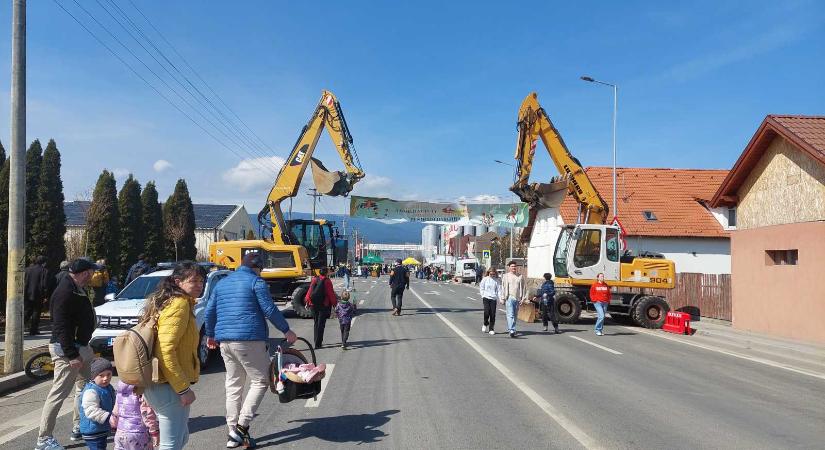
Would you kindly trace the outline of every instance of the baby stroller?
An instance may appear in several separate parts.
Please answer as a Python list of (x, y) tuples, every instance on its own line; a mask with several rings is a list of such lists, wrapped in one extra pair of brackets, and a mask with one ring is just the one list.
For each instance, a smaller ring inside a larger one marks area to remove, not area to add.
[[(294, 348), (286, 347), (286, 340), (282, 340), (275, 348), (270, 357), (271, 361), (269, 374), (270, 388), (272, 392), (277, 394), (280, 403), (287, 403), (297, 399), (314, 398), (321, 392), (321, 379), (326, 375), (322, 371), (308, 382), (293, 373), (287, 372), (281, 377), (281, 369), (291, 364), (301, 365), (310, 363), (303, 353)], [(311, 345), (306, 339), (298, 337), (299, 340), (305, 343), (311, 355), (311, 363), (317, 366), (317, 361), (315, 353)], [(277, 388), (279, 380), (283, 383), (283, 389), (280, 393)]]

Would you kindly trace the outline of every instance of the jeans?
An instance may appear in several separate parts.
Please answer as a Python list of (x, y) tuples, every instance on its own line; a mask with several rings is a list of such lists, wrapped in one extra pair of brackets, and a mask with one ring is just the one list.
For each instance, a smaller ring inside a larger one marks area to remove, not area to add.
[(404, 285), (399, 287), (391, 288), (391, 299), (393, 308), (398, 310), (400, 312), (402, 307), (402, 303), (403, 295), (405, 289)]
[(90, 376), (90, 362), (94, 358), (94, 354), (90, 347), (86, 346), (77, 347), (83, 362), (81, 369), (72, 369), (69, 364), (69, 358), (63, 356), (62, 347), (58, 344), (49, 344), (50, 354), (54, 363), (54, 374), (52, 386), (44, 401), (39, 430), (39, 437), (52, 436), (57, 416), (65, 400), (73, 390), (75, 394), (73, 401), (74, 405), (73, 416), (73, 428), (78, 429), (80, 418), (79, 413), (80, 394)]
[(350, 284), (350, 275), (346, 275), (346, 273), (343, 277), (345, 288), (347, 290), (349, 290), (351, 285)]
[(160, 441), (159, 450), (179, 450), (184, 448), (188, 441), (189, 435), (188, 423), (190, 411), (190, 406), (183, 406), (180, 401), (180, 397), (167, 382), (162, 384), (152, 384), (145, 389), (144, 396), (155, 412), (159, 423)]
[(484, 315), (484, 319), (483, 326), (489, 326), (490, 331), (494, 330), (496, 315), (496, 299), (483, 298)]
[(348, 339), (351, 327), (351, 323), (340, 323), (342, 345), (346, 346), (347, 344)]
[(327, 306), (317, 306), (313, 305), (312, 307), (314, 322), (314, 348), (320, 348), (323, 344), (323, 340), (326, 322), (331, 315), (331, 307)]
[(594, 302), (593, 305), (596, 311), (597, 315), (597, 319), (595, 325), (595, 331), (600, 332), (603, 330), (603, 325), (605, 318), (605, 314), (607, 309), (608, 303), (604, 302)]
[[(226, 370), (225, 386), (226, 392), (226, 413), (227, 425), (231, 427), (236, 425), (249, 426), (269, 387), (269, 370), (270, 362), (266, 341), (225, 341), (220, 343), (220, 347)], [(243, 391), (248, 379), (249, 381), (249, 391), (244, 395)]]
[(516, 333), (516, 320), (518, 312), (519, 306), (519, 300), (513, 297), (509, 297), (506, 302), (506, 313), (508, 329), (509, 333)]
[(84, 439), (84, 440), (89, 450), (105, 450), (107, 447), (107, 436), (102, 436), (92, 439)]

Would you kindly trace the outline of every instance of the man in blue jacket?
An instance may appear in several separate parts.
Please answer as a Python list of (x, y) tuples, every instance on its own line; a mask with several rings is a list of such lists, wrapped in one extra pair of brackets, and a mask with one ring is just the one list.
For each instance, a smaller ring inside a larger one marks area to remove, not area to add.
[[(229, 430), (227, 448), (245, 447), (254, 448), (256, 443), (249, 433), (250, 424), (269, 387), (268, 374), (270, 362), (267, 346), (269, 337), (267, 319), (281, 332), (289, 343), (295, 343), (296, 336), (272, 300), (266, 283), (260, 276), (263, 265), (262, 258), (256, 253), (248, 253), (243, 258), (241, 266), (216, 286), (208, 301), (205, 316), (205, 333), (207, 337), (207, 345), (211, 350), (220, 347), (226, 370), (226, 417)], [(248, 375), (250, 379), (249, 392), (244, 397), (243, 390)]]

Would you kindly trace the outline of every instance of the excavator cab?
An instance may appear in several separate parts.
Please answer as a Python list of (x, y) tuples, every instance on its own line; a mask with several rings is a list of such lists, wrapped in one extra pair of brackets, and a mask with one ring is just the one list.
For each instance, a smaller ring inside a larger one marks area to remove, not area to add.
[(603, 273), (607, 281), (618, 281), (620, 274), (620, 254), (619, 229), (613, 226), (592, 224), (579, 224), (563, 226), (558, 240), (554, 255), (553, 265), (557, 277), (568, 278), (575, 280), (586, 280), (591, 283), (599, 273)]
[(318, 220), (296, 219), (287, 221), (287, 225), (290, 231), (291, 238), (294, 239), (293, 243), (304, 247), (307, 251), (310, 267), (314, 270), (324, 267), (331, 268), (337, 266), (337, 259), (335, 250), (337, 246), (337, 237), (334, 229), (331, 223), (324, 220)]

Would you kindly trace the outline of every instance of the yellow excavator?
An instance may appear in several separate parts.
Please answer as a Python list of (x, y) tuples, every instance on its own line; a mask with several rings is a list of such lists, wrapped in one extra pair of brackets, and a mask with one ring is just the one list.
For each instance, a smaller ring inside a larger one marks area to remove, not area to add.
[[(296, 196), (307, 167), (311, 168), (318, 193), (333, 196), (346, 196), (365, 175), (353, 146), (353, 141), (339, 102), (334, 93), (324, 90), (312, 115), (302, 131), (289, 156), (281, 168), (267, 198), (266, 205), (257, 216), (264, 230), (261, 240), (219, 241), (209, 245), (209, 261), (236, 270), (245, 254), (258, 253), (263, 256), (264, 266), (261, 275), (267, 282), (273, 299), (291, 301), (295, 312), (299, 317), (310, 318), (312, 313), (304, 306), (304, 297), (309, 286), (309, 278), (321, 268), (333, 268), (346, 259), (346, 238), (340, 238), (332, 223), (324, 220), (285, 220), (280, 206), (284, 200)], [(312, 156), (324, 128), (328, 132), (345, 167), (345, 172), (327, 171), (323, 164)]]
[[(563, 322), (572, 323), (577, 321), (583, 308), (589, 303), (589, 289), (599, 273), (604, 273), (606, 283), (612, 287), (612, 298), (608, 309), (613, 319), (621, 322), (634, 323), (647, 328), (661, 328), (670, 307), (664, 297), (643, 293), (648, 289), (673, 289), (675, 282), (675, 262), (654, 254), (634, 255), (621, 251), (620, 227), (606, 224), (610, 209), (589, 178), (579, 161), (572, 155), (544, 109), (539, 104), (536, 93), (531, 93), (522, 102), (518, 118), (518, 137), (515, 158), (517, 164), (513, 184), (509, 189), (531, 207), (530, 224), (523, 235), (529, 240), (538, 209), (547, 208), (558, 208), (566, 195), (571, 195), (578, 204), (577, 224), (562, 225), (555, 240), (555, 249), (549, 269), (555, 275), (556, 289), (555, 301), (557, 317)], [(540, 137), (561, 176), (551, 179), (549, 183), (529, 183), (537, 141)], [(547, 261), (528, 261), (528, 265), (549, 263)]]

